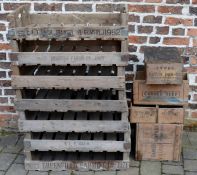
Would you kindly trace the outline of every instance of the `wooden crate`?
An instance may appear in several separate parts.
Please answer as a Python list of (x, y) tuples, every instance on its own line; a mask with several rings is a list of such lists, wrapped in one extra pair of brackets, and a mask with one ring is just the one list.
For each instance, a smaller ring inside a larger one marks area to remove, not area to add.
[(177, 48), (167, 47), (162, 47), (156, 48), (152, 47), (154, 48), (146, 48), (144, 51), (144, 55), (146, 67), (146, 83), (149, 84), (177, 84), (181, 85), (183, 83), (182, 74), (183, 69), (183, 65), (181, 57)]
[(183, 84), (179, 85), (152, 85), (146, 84), (145, 76), (144, 72), (138, 72), (134, 81), (133, 90), (133, 104), (136, 105), (171, 105), (180, 106), (187, 105), (188, 99), (188, 94), (189, 86), (186, 75), (184, 77)]
[(183, 125), (169, 124), (137, 124), (136, 145), (136, 159), (139, 160), (167, 160), (178, 161), (180, 160), (181, 152), (181, 144), (183, 128)]
[(74, 39), (84, 38), (89, 39), (109, 39), (113, 38), (114, 39), (125, 40), (128, 36), (127, 13), (109, 13), (103, 14), (97, 13), (85, 14), (81, 13), (69, 14), (30, 14), (29, 11), (30, 6), (26, 5), (22, 6), (8, 16), (8, 20), (10, 21), (10, 28), (8, 32), (8, 38), (13, 39), (22, 40), (20, 39), (33, 40), (44, 40), (55, 39), (59, 40)]
[(69, 133), (57, 132), (55, 133), (32, 133), (31, 139), (29, 139), (29, 135), (24, 139), (26, 160), (25, 161), (26, 168), (30, 170), (40, 170), (44, 171), (51, 170), (66, 170), (66, 169), (87, 171), (92, 170), (110, 170), (125, 169), (129, 167), (129, 159), (130, 143), (128, 139), (128, 135), (117, 133), (104, 133), (100, 132), (94, 133)]
[(11, 26), (8, 33), (8, 38), (12, 39), (11, 44), (18, 59), (18, 62), (12, 66), (12, 85), (16, 90), (16, 99), (15, 104), (16, 108), (19, 113), (19, 131), (27, 133), (24, 141), (25, 165), (26, 170), (81, 170), (85, 171), (92, 170), (114, 170), (125, 169), (129, 167), (130, 142), (130, 126), (128, 120), (128, 110), (125, 89), (125, 66), (127, 65), (128, 57), (127, 40), (128, 30), (126, 13), (115, 13), (101, 14), (97, 13), (89, 14), (29, 14), (29, 6), (22, 6), (8, 16)]
[(153, 106), (149, 107), (145, 106), (132, 106), (130, 112), (130, 122), (133, 123), (151, 123), (176, 124), (183, 124), (184, 118), (184, 108), (180, 107), (166, 107), (160, 106), (155, 107)]

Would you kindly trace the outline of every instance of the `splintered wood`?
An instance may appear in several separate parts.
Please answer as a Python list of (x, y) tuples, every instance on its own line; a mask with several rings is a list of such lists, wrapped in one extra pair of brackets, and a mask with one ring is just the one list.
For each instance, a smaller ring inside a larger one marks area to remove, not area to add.
[(18, 9), (8, 16), (10, 23), (10, 28), (8, 34), (8, 38), (12, 39), (11, 43), (18, 59), (17, 63), (12, 65), (12, 87), (16, 89), (17, 99), (16, 97), (15, 106), (19, 113), (19, 120), (18, 122), (19, 130), (26, 133), (24, 141), (25, 165), (26, 170), (39, 170), (43, 171), (54, 170), (74, 170), (85, 171), (94, 170), (98, 171), (105, 170), (119, 170), (129, 168), (129, 157), (131, 145), (130, 136), (130, 125), (128, 121), (128, 111), (125, 88), (125, 67), (128, 61), (127, 38), (127, 13), (91, 14), (29, 14), (29, 6), (23, 6)]

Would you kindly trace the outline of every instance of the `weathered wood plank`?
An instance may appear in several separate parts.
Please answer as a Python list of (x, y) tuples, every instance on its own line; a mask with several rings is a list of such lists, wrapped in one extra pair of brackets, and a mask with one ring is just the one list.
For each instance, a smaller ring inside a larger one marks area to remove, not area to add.
[(128, 31), (126, 26), (90, 26), (92, 25), (86, 26), (71, 25), (69, 26), (62, 26), (41, 25), (34, 27), (35, 26), (25, 27), (20, 27), (9, 29), (8, 34), (8, 38), (11, 39), (21, 39), (25, 38), (27, 40), (34, 40), (38, 39), (41, 40), (52, 39), (57, 38), (55, 39), (62, 40), (76, 38), (90, 38), (88, 39), (95, 38), (102, 38), (106, 39), (107, 38), (120, 39), (124, 39), (128, 37)]
[(45, 131), (50, 132), (59, 132), (57, 131), (64, 132), (87, 132), (85, 131), (92, 132), (122, 132), (129, 131), (129, 124), (128, 122), (112, 121), (83, 121), (85, 120), (81, 121), (64, 120), (19, 120), (18, 122), (19, 130), (23, 132), (32, 131), (37, 132), (41, 132)]
[(82, 89), (80, 88), (89, 89), (95, 88), (108, 89), (112, 88), (117, 89), (124, 89), (125, 87), (125, 77), (123, 76), (72, 76), (17, 76), (13, 75), (12, 78), (12, 87), (16, 89), (29, 88), (33, 89), (38, 88), (53, 89), (51, 88), (60, 89), (68, 89), (66, 88), (75, 89)]
[(111, 25), (118, 24), (120, 25), (122, 20), (121, 19), (121, 13), (80, 13), (71, 13), (67, 14), (50, 14), (31, 14), (31, 18), (32, 24), (43, 24), (43, 20), (45, 23), (46, 24), (51, 24), (51, 25), (56, 24), (60, 24), (67, 25), (65, 24), (72, 25), (78, 25), (80, 24), (85, 25), (89, 24), (90, 25)]
[(48, 150), (55, 151), (64, 151), (62, 150), (71, 151), (76, 151), (87, 152), (92, 151), (101, 152), (105, 151), (110, 152), (118, 152), (116, 151), (125, 152), (129, 152), (130, 150), (130, 143), (123, 141), (110, 141), (106, 140), (102, 141), (94, 140), (40, 140), (24, 139), (25, 150), (28, 151), (33, 151), (37, 150), (42, 151), (50, 151)]
[(68, 110), (75, 111), (122, 111), (122, 112), (127, 111), (127, 104), (125, 100), (68, 100), (50, 99), (20, 99), (15, 102), (16, 109), (20, 111), (26, 110), (37, 111), (35, 110), (48, 111), (52, 111), (67, 112)]
[(88, 65), (99, 65), (97, 64), (105, 65), (109, 65), (126, 66), (127, 62), (122, 60), (121, 58), (129, 54), (126, 52), (115, 52), (110, 52), (112, 53), (106, 52), (67, 52), (65, 55), (65, 52), (47, 52), (49, 53), (41, 52), (19, 52), (18, 55), (18, 64), (21, 65), (25, 64), (26, 65), (38, 65), (36, 64), (43, 65), (53, 65), (51, 64), (58, 65), (68, 65), (66, 64), (75, 65), (85, 64)]
[(79, 161), (41, 161), (25, 160), (25, 169), (28, 170), (37, 170), (46, 171), (51, 170), (55, 171), (68, 170), (77, 170), (88, 171), (93, 170), (97, 171), (108, 170), (121, 170), (129, 168), (129, 160), (116, 160), (112, 161), (108, 160), (100, 161), (96, 160), (86, 161), (85, 160)]

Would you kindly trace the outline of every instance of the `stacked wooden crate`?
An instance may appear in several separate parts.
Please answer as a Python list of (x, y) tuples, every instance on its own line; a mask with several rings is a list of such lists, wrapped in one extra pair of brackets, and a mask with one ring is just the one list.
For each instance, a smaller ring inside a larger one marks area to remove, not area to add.
[(110, 170), (125, 169), (129, 167), (130, 139), (130, 129), (128, 119), (128, 110), (125, 89), (125, 67), (127, 64), (127, 13), (91, 14), (69, 14), (65, 15), (55, 14), (30, 14), (28, 6), (22, 6), (9, 16), (11, 23), (11, 28), (8, 35), (12, 40), (12, 44), (17, 52), (18, 62), (13, 66), (12, 85), (16, 90), (17, 95), (15, 105), (19, 113), (19, 130), (27, 134), (24, 140), (25, 164), (26, 170), (81, 170), (85, 171), (90, 170)]
[(182, 65), (181, 58), (177, 49), (175, 48), (148, 48), (144, 50), (145, 64), (145, 72), (137, 72), (134, 82), (133, 91), (133, 104), (131, 108), (130, 119), (130, 123), (137, 123), (136, 132), (136, 159), (141, 160), (145, 160), (149, 159), (154, 160), (172, 160), (176, 161), (180, 160), (181, 150), (181, 140), (183, 127), (184, 113), (184, 108), (187, 104), (188, 98), (188, 81), (182, 70)]

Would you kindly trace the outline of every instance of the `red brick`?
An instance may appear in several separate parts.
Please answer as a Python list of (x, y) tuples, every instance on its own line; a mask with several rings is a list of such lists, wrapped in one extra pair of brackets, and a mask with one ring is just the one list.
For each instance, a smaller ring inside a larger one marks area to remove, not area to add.
[(190, 0), (166, 0), (166, 3), (169, 4), (189, 4), (190, 2)]
[(197, 63), (197, 56), (193, 55), (189, 57), (191, 58), (189, 59), (190, 61), (191, 66), (192, 65), (196, 65)]
[(11, 62), (0, 62), (0, 68), (5, 69), (10, 69)]
[(15, 111), (15, 107), (13, 106), (0, 106), (0, 112), (7, 112), (14, 113)]
[(9, 57), (11, 61), (18, 61), (18, 57), (16, 56), (19, 54), (15, 53), (9, 53), (9, 56), (7, 57)]
[(23, 5), (26, 5), (28, 3), (16, 3), (10, 2), (12, 3), (3, 3), (4, 9), (4, 10), (8, 10), (8, 11), (17, 9), (19, 7)]
[(125, 7), (125, 5), (123, 4), (113, 4), (109, 3), (111, 4), (97, 4), (96, 7), (96, 11), (103, 12), (111, 12), (116, 11), (121, 12), (119, 11), (124, 11)]
[(156, 44), (160, 42), (160, 37), (150, 37), (149, 43), (152, 44)]
[(4, 94), (7, 95), (15, 95), (16, 94), (14, 89), (4, 89)]
[(18, 117), (18, 115), (16, 114), (0, 114), (0, 119), (1, 123), (3, 121), (13, 120), (13, 119)]
[(141, 44), (146, 43), (147, 39), (147, 37), (145, 36), (129, 36), (129, 41), (130, 43)]
[(5, 24), (0, 24), (0, 31), (5, 31), (6, 29), (6, 28)]
[(46, 3), (35, 3), (34, 6), (34, 10), (37, 11), (62, 11), (62, 3), (48, 3), (50, 4)]
[(166, 24), (175, 26), (178, 25), (183, 24), (181, 25), (188, 26), (192, 26), (193, 24), (193, 19), (188, 19), (190, 18), (186, 19), (180, 18), (171, 17), (167, 17), (165, 23)]
[(6, 14), (0, 14), (0, 20), (2, 20), (7, 21), (7, 17), (8, 13), (4, 13)]
[(145, 2), (150, 3), (161, 3), (163, 1), (161, 0), (145, 0)]
[(0, 71), (0, 78), (6, 78), (6, 72), (4, 71)]
[[(183, 72), (192, 73), (196, 73), (197, 75), (197, 68), (192, 66), (188, 67), (185, 67), (183, 71)], [(196, 83), (197, 83), (197, 82), (196, 81)]]
[(197, 47), (197, 39), (193, 39), (193, 47)]
[(163, 39), (163, 44), (168, 45), (189, 45), (189, 38), (185, 38), (171, 37), (167, 37)]
[(191, 117), (193, 118), (197, 118), (197, 111), (191, 111)]
[(172, 34), (174, 35), (178, 35), (183, 36), (185, 35), (185, 29), (183, 28), (176, 28), (172, 30)]
[(137, 46), (133, 45), (129, 45), (128, 47), (128, 51), (131, 52), (136, 52), (137, 50)]
[(8, 98), (6, 97), (0, 97), (0, 104), (3, 103), (1, 104), (5, 103), (8, 103)]
[(10, 87), (11, 85), (11, 81), (9, 80), (0, 80), (0, 87)]
[(129, 25), (128, 27), (128, 31), (133, 33), (134, 31), (135, 33), (135, 25)]
[(191, 15), (195, 15), (196, 17), (197, 13), (197, 7), (192, 7), (192, 5), (189, 9), (189, 11)]
[(138, 26), (138, 33), (152, 33), (153, 29), (153, 27), (151, 26)]
[(131, 22), (140, 22), (140, 17), (136, 15), (132, 14), (130, 16), (129, 14), (128, 21)]
[(143, 20), (144, 23), (160, 23), (158, 24), (162, 23), (162, 16), (158, 16), (148, 15), (144, 17)]
[(156, 30), (156, 32), (157, 34), (166, 35), (169, 33), (169, 27), (167, 26), (164, 26), (160, 27), (156, 27), (157, 32)]
[(155, 12), (155, 7), (151, 5), (128, 5), (128, 11), (131, 12), (147, 13), (150, 13)]
[(197, 51), (197, 47), (188, 47), (184, 48), (184, 53), (186, 53), (188, 55), (196, 55)]
[(197, 35), (197, 28), (189, 28), (187, 34), (188, 36), (192, 36), (196, 37)]
[(13, 48), (8, 44), (6, 44), (0, 43), (0, 50), (9, 50)]
[(15, 98), (13, 97), (9, 97), (10, 101), (10, 103), (14, 104)]
[(92, 10), (92, 4), (65, 4), (65, 10), (68, 11), (76, 11), (87, 12), (91, 12)]
[(126, 74), (125, 77), (126, 81), (133, 81), (134, 77), (134, 75), (132, 74)]
[(6, 60), (6, 53), (0, 53), (0, 60)]
[(184, 7), (178, 6), (160, 6), (159, 5), (158, 10), (159, 13), (170, 14), (182, 14), (182, 8)]
[(197, 0), (192, 0), (192, 4), (197, 4)]

